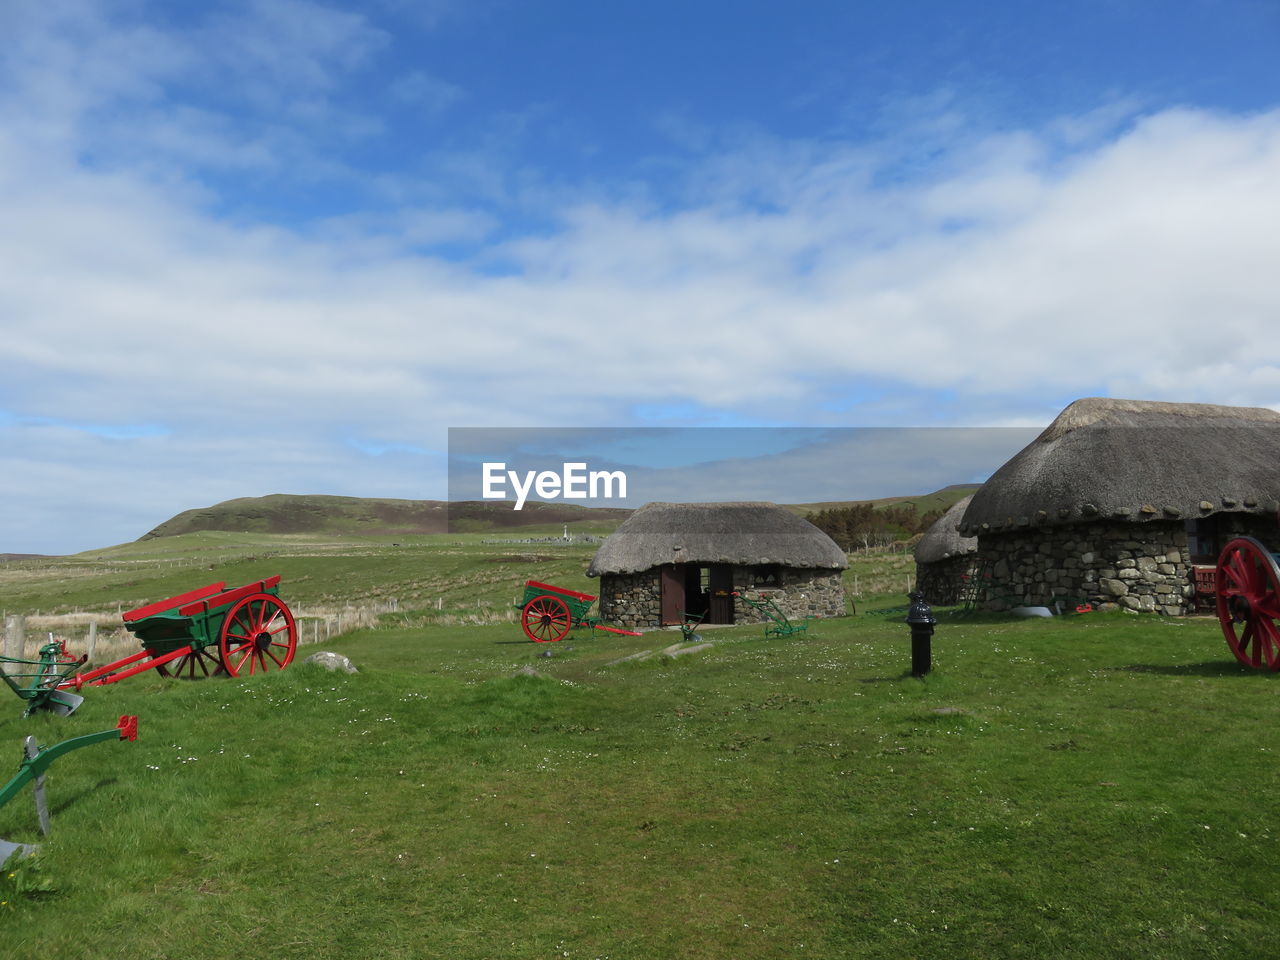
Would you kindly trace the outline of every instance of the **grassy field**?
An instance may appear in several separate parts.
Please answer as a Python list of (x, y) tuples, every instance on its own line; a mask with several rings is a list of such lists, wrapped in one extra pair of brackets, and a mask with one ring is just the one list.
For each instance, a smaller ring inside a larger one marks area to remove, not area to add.
[[(864, 596), (858, 616), (815, 623), (806, 635), (766, 641), (759, 626), (706, 630), (712, 648), (685, 656), (618, 662), (637, 651), (661, 649), (680, 635), (586, 636), (535, 647), (512, 622), (465, 622), (469, 610), (497, 616), (527, 576), (584, 588), (585, 546), (486, 544), (478, 537), (406, 544), (233, 543), (204, 535), (198, 542), (134, 544), (96, 555), (2, 571), (5, 608), (57, 611), (154, 599), (202, 581), (283, 573), (290, 604), (353, 603), (374, 587), (400, 599), (399, 610), (325, 645), (351, 656), (362, 672), (350, 677), (298, 666), (263, 678), (186, 683), (145, 675), (90, 692), (74, 717), (21, 719), (17, 699), (0, 719), (0, 743), (34, 733), (45, 743), (112, 726), (120, 713), (141, 715), (140, 741), (98, 745), (63, 758), (48, 776), (55, 828), (38, 861), (0, 883), (3, 955), (102, 958), (381, 957), (519, 958), (1274, 957), (1280, 949), (1276, 928), (1279, 776), (1268, 733), (1275, 712), (1275, 678), (1242, 669), (1229, 656), (1214, 621), (1099, 615), (1029, 621), (944, 615), (934, 641), (935, 673), (912, 679), (900, 595)], [(29, 794), (0, 809), (0, 837), (37, 840)], [(859, 568), (859, 583), (902, 575), (886, 555)]]

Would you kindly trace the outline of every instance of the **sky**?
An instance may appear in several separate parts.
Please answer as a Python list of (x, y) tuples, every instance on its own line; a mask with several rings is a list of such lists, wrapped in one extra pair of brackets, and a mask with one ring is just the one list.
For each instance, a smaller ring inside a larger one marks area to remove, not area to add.
[(1045, 425), (1071, 400), (1088, 395), (1280, 407), (1280, 70), (1280, 6), (1270, 0), (1064, 0), (1058, 3), (869, 2), (392, 0), (341, 3), (306, 0), (62, 0), (58, 3), (0, 3), (0, 552), (67, 553), (134, 539), (176, 512), (236, 497), (289, 493), (443, 499), (449, 428), (1003, 427)]
[(649, 502), (758, 501), (791, 504), (868, 499), (930, 493), (955, 484), (979, 483), (1036, 437), (1037, 429), (1025, 427), (761, 427), (449, 428), (448, 495), (449, 501), (502, 500), (518, 511), (527, 499), (554, 499), (586, 506), (638, 508)]

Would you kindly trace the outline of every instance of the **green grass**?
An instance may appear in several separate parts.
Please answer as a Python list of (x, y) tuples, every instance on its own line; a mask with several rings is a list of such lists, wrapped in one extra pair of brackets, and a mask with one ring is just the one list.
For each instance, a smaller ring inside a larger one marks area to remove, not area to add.
[[(679, 635), (575, 637), (548, 648), (524, 643), (516, 626), (402, 627), (356, 633), (331, 644), (361, 666), (355, 677), (299, 668), (262, 678), (184, 683), (145, 676), (90, 692), (75, 717), (20, 720), (17, 700), (0, 722), (0, 744), (34, 731), (45, 743), (112, 725), (120, 712), (142, 715), (140, 741), (99, 745), (61, 759), (48, 776), (55, 826), (38, 868), (52, 892), (11, 895), (3, 917), (6, 955), (120, 958), (514, 958), (1275, 957), (1278, 769), (1270, 742), (1277, 682), (1230, 661), (1214, 622), (1097, 615), (1050, 621), (943, 618), (934, 641), (936, 671), (923, 681), (910, 678), (907, 628), (869, 602), (862, 617), (816, 623), (802, 636), (764, 641), (759, 626), (706, 631), (715, 648), (682, 658), (613, 663), (627, 653), (664, 646)], [(0, 811), (0, 837), (36, 839), (27, 795)], [(512, 676), (530, 664), (544, 677)]]
[(291, 606), (397, 603), (402, 610), (434, 611), (437, 606), (461, 612), (505, 611), (521, 594), (526, 579), (546, 579), (590, 593), (595, 583), (583, 573), (598, 544), (574, 542), (500, 542), (550, 534), (523, 528), (518, 533), (349, 538), (308, 535), (233, 534), (209, 531), (125, 544), (69, 557), (11, 561), (0, 565), (0, 604), (7, 613), (63, 614), (75, 611), (97, 611), (112, 614), (222, 579), (232, 586), (279, 574), (283, 577), (283, 594)]

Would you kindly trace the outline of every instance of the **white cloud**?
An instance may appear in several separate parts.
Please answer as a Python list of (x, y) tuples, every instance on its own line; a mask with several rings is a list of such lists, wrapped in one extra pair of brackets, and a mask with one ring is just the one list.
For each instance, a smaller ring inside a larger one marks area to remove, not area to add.
[[(375, 218), (355, 218), (309, 239), (280, 229), (224, 225), (126, 175), (63, 169), (37, 185), (13, 183), (3, 235), (11, 350), (24, 364), (58, 377), (110, 379), (123, 365), (158, 372), (188, 343), (217, 343), (182, 362), (209, 372), (206, 389), (220, 407), (306, 395), (305, 379), (323, 372), (312, 409), (335, 397), (356, 419), (392, 401), (388, 393), (414, 383), (417, 398), (490, 380), (508, 384), (491, 397), (491, 421), (531, 402), (562, 409), (577, 391), (569, 370), (625, 368), (630, 376), (605, 376), (590, 389), (597, 400), (640, 401), (658, 390), (711, 406), (745, 404), (806, 393), (809, 376), (874, 376), (942, 386), (970, 384), (975, 371), (992, 370), (982, 390), (1012, 394), (1048, 380), (1058, 384), (1118, 382), (1164, 391), (1173, 370), (1192, 374), (1206, 362), (1234, 361), (1262, 387), (1278, 356), (1260, 327), (1278, 307), (1267, 273), (1277, 254), (1272, 218), (1279, 204), (1280, 122), (1274, 114), (1245, 120), (1175, 112), (1155, 117), (1066, 170), (1048, 169), (1035, 151), (1015, 151), (1002, 170), (885, 196), (767, 212), (719, 207), (660, 213), (596, 206), (568, 211), (559, 233), (507, 244), (500, 253), (520, 268), (516, 276), (494, 277), (382, 244), (360, 245)], [(410, 245), (483, 235), (487, 217), (462, 211), (415, 210), (391, 231), (391, 241)], [(259, 369), (238, 362), (231, 345), (251, 342), (279, 359)], [(1185, 348), (1211, 329), (1217, 342), (1210, 354)], [(164, 406), (178, 415), (196, 402), (162, 384), (175, 395)], [(648, 332), (621, 350), (618, 339), (637, 329)], [(518, 384), (527, 377), (531, 396), (523, 399)]]
[[(214, 213), (229, 199), (194, 167), (261, 168), (295, 156), (316, 171), (328, 160), (301, 123), (245, 125), (222, 110), (176, 99), (175, 77), (224, 76), (268, 115), (286, 101), (342, 115), (336, 76), (361, 67), (384, 40), (362, 17), (294, 2), (261, 2), (248, 9), (293, 51), (277, 60), (240, 23), (205, 27), (241, 39), (215, 58), (189, 37), (107, 24), (87, 2), (66, 23), (47, 13), (20, 15), (0, 105), (0, 157), (0, 328), (7, 364), (0, 405), (20, 418), (166, 427), (170, 436), (111, 441), (62, 428), (8, 427), (8, 501), (27, 504), (31, 540), (0, 530), (0, 550), (38, 547), (39, 532), (89, 485), (135, 527), (133, 471), (145, 473), (146, 500), (187, 506), (228, 496), (287, 491), (437, 495), (413, 458), (368, 458), (351, 445), (440, 448), (447, 425), (624, 424), (638, 406), (668, 405), (777, 422), (866, 423), (864, 410), (914, 409), (892, 397), (836, 413), (825, 402), (845, 386), (868, 382), (894, 395), (947, 396), (955, 423), (981, 408), (993, 423), (1015, 421), (1034, 398), (1090, 394), (1280, 405), (1280, 344), (1271, 333), (1280, 303), (1272, 272), (1280, 257), (1280, 112), (1241, 116), (1187, 109), (1162, 110), (1121, 124), (1114, 112), (984, 138), (949, 121), (929, 133), (933, 160), (912, 156), (909, 143), (774, 142), (759, 135), (692, 163), (680, 202), (628, 186), (582, 185), (591, 201), (567, 202), (539, 177), (476, 156), (510, 206), (481, 211), (452, 201), (355, 212), (295, 228)], [(85, 148), (128, 138), (138, 146), (97, 163)], [(499, 219), (505, 208), (555, 226), (522, 232)], [(450, 243), (475, 252), (447, 259), (430, 252)], [(409, 174), (397, 173), (386, 190), (413, 189)]]

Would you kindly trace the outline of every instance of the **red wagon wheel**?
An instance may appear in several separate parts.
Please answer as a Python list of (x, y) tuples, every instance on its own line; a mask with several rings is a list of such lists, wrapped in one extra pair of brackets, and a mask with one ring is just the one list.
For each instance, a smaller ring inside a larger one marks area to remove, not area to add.
[(554, 642), (563, 639), (572, 625), (572, 620), (567, 603), (560, 598), (550, 595), (542, 595), (531, 600), (523, 607), (521, 621), (523, 630), (530, 639), (536, 642)]
[(259, 593), (243, 598), (228, 611), (221, 627), (219, 645), (222, 665), (233, 678), (246, 672), (250, 675), (284, 669), (291, 661), (296, 650), (297, 632), (294, 618), (286, 605), (271, 594)]
[(163, 676), (191, 679), (225, 675), (226, 671), (220, 658), (207, 648), (201, 648), (162, 664), (158, 664), (154, 669)]
[(1280, 568), (1271, 554), (1259, 541), (1248, 536), (1231, 540), (1224, 548), (1217, 563), (1217, 613), (1228, 645), (1234, 655), (1241, 663), (1257, 668), (1266, 667), (1273, 671), (1280, 669), (1280, 631), (1274, 621), (1280, 618)]

